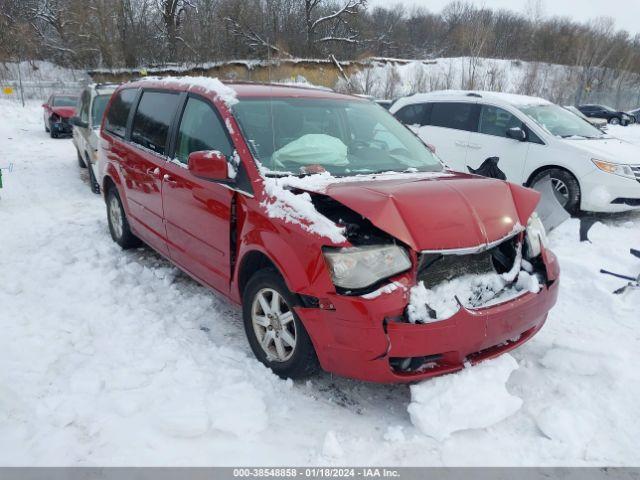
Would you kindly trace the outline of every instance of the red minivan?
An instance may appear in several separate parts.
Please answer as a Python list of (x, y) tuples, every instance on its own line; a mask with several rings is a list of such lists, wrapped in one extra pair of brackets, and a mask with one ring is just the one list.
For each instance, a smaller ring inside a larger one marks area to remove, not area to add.
[(547, 248), (543, 226), (534, 211), (539, 199), (538, 192), (502, 181), (449, 171), (418, 138), (381, 107), (368, 100), (323, 90), (284, 85), (224, 84), (215, 79), (187, 77), (145, 80), (122, 85), (113, 95), (101, 126), (100, 167), (111, 237), (124, 249), (144, 242), (201, 283), (241, 304), (248, 342), (257, 358), (282, 377), (300, 378), (314, 373), (319, 368), (344, 376), (379, 382), (409, 382), (453, 371), (513, 349), (531, 338), (543, 325), (557, 298), (559, 269), (555, 255)]

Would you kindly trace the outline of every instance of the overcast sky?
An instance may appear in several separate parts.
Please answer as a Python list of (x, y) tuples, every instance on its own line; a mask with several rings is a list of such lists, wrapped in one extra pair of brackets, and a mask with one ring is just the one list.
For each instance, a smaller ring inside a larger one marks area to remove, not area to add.
[[(640, 32), (640, 0), (543, 0), (543, 9), (546, 16), (565, 16), (581, 22), (585, 22), (593, 18), (601, 16), (609, 16), (615, 20), (617, 28), (627, 30), (633, 35)], [(415, 5), (424, 7), (433, 12), (438, 12), (452, 0), (369, 0), (369, 6), (390, 6), (396, 4)], [(502, 8), (524, 12), (527, 0), (470, 0), (475, 4), (495, 9)]]

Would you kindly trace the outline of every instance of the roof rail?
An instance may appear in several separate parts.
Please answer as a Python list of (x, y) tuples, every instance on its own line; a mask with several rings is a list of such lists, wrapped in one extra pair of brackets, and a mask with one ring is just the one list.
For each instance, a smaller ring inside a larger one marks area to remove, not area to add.
[(467, 96), (470, 97), (482, 98), (482, 95), (478, 93), (474, 92), (471, 92), (467, 93)]

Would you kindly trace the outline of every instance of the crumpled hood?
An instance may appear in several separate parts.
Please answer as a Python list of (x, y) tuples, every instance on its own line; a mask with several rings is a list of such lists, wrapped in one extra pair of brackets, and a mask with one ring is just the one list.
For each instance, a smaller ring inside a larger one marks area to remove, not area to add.
[(64, 118), (68, 118), (72, 117), (75, 113), (75, 107), (52, 107), (52, 111), (58, 115)]
[(468, 248), (473, 248), (497, 241), (509, 235), (526, 223), (539, 201), (539, 192), (498, 180), (464, 174), (452, 174), (445, 177), (377, 179), (372, 181), (342, 182), (330, 184), (317, 193), (325, 194), (370, 220), (375, 226), (397, 238), (417, 251)]
[(601, 160), (624, 164), (640, 164), (640, 147), (625, 141), (614, 138), (606, 139), (565, 139), (566, 143), (582, 150), (593, 158)]

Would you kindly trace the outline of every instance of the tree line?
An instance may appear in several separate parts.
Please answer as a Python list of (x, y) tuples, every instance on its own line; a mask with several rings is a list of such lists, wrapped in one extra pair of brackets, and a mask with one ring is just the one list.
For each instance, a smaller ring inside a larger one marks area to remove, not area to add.
[(77, 68), (109, 68), (157, 65), (179, 62), (199, 63), (232, 59), (258, 59), (295, 57), (352, 59), (367, 56), (414, 58), (455, 57), (514, 59), (561, 64), (585, 69), (584, 88), (588, 89), (609, 71), (640, 73), (640, 36), (631, 37), (626, 31), (616, 30), (611, 19), (600, 19), (583, 25), (568, 18), (546, 17), (542, 14), (541, 0), (531, 0), (525, 12), (479, 8), (463, 1), (453, 1), (441, 12), (432, 12), (424, 8), (374, 7), (367, 5), (367, 0), (0, 0), (0, 61), (39, 59)]

